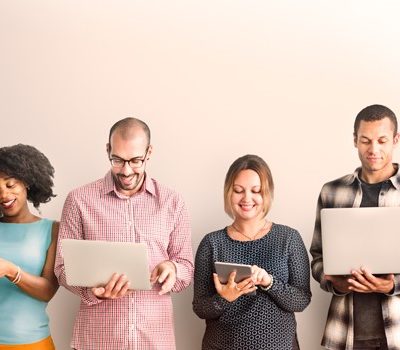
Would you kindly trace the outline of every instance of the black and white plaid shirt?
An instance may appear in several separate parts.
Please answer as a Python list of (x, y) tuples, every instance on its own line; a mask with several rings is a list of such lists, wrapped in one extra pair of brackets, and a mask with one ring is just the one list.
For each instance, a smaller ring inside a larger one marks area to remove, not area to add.
[[(342, 295), (333, 290), (332, 283), (324, 279), (321, 234), (320, 210), (324, 208), (360, 207), (362, 196), (361, 182), (359, 176), (361, 168), (357, 168), (354, 173), (327, 183), (322, 187), (318, 201), (314, 233), (310, 251), (313, 258), (311, 264), (312, 274), (315, 280), (320, 283), (322, 289), (333, 294), (322, 341), (322, 345), (329, 349), (336, 350), (349, 350), (353, 349), (354, 336), (353, 293)], [(395, 285), (393, 293), (389, 295), (382, 295), (381, 304), (387, 342), (389, 350), (400, 350), (400, 274), (396, 274), (395, 279)], [(394, 164), (397, 170), (396, 174), (383, 183), (379, 198), (379, 207), (400, 206), (400, 176), (398, 164)], [(396, 227), (399, 232), (400, 239), (400, 228)]]

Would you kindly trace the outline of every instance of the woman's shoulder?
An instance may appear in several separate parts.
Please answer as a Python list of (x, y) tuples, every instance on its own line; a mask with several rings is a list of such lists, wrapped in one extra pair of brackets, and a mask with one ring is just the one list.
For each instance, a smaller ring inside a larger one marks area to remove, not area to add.
[(59, 221), (47, 218), (43, 218), (39, 221), (42, 223), (42, 230), (46, 232), (49, 239), (49, 242), (57, 242), (58, 237), (59, 225)]
[(205, 235), (202, 240), (202, 244), (204, 242), (214, 242), (227, 239), (226, 228), (224, 228), (214, 231), (211, 232)]
[(59, 221), (53, 219), (47, 218), (41, 218), (40, 221), (45, 227), (50, 227), (54, 229), (56, 226), (58, 231)]
[(281, 224), (274, 223), (273, 228), (275, 232), (279, 233), (280, 236), (283, 236), (282, 235), (288, 238), (288, 239), (293, 238), (291, 239), (301, 238), (301, 236), (298, 230), (289, 226)]

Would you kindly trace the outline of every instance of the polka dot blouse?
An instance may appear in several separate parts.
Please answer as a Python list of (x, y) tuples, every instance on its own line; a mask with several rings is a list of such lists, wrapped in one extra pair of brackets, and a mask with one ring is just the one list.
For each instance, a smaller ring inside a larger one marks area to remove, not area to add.
[[(231, 239), (228, 235), (226, 228), (206, 235), (200, 243), (196, 256), (195, 265), (193, 310), (199, 317), (206, 320), (206, 329), (203, 339), (202, 350), (287, 350), (294, 349), (296, 329), (296, 323), (294, 312), (299, 312), (305, 309), (311, 300), (310, 284), (309, 261), (304, 244), (300, 235), (296, 230), (283, 225), (273, 224), (269, 233), (262, 238), (252, 241), (240, 241)], [(231, 303), (218, 295), (214, 286), (212, 275), (215, 270), (214, 265), (216, 261), (254, 265), (261, 267), (273, 276), (273, 285), (267, 292), (258, 288), (255, 295), (243, 295)]]

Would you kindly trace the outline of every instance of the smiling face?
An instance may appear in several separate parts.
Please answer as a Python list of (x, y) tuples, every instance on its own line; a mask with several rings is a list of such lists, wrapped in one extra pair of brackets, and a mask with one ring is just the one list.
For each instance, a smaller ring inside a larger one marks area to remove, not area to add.
[(0, 173), (0, 209), (3, 215), (1, 220), (5, 222), (22, 222), (30, 213), (28, 208), (27, 199), (27, 190), (25, 184), (21, 181), (17, 179), (11, 177), (3, 173)]
[(389, 118), (382, 118), (384, 119), (373, 121), (361, 121), (357, 134), (354, 139), (355, 146), (358, 150), (358, 154), (362, 165), (362, 169), (361, 176), (364, 181), (371, 183), (375, 183), (383, 181), (391, 177), (394, 172), (394, 168), (392, 162), (393, 151), (398, 142), (399, 134), (394, 134), (394, 127)]
[(126, 196), (130, 196), (139, 191), (144, 181), (146, 162), (149, 159), (152, 149), (150, 145), (148, 145), (148, 140), (146, 135), (142, 128), (132, 128), (131, 133), (124, 135), (117, 131), (112, 134), (109, 145), (107, 145), (109, 158), (128, 160), (138, 160), (140, 159), (144, 161), (140, 167), (132, 168), (127, 161), (122, 167), (111, 166), (111, 170), (112, 174), (117, 190)]
[(236, 220), (237, 219), (248, 220), (261, 218), (264, 214), (264, 201), (261, 189), (261, 183), (259, 175), (253, 170), (247, 169), (239, 172), (234, 180), (232, 189), (231, 202), (232, 213)]

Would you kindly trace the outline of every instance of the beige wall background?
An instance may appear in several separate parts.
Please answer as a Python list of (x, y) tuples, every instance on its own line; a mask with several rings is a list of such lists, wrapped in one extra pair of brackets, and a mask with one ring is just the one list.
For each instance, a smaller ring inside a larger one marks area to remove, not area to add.
[[(355, 115), (366, 105), (380, 103), (389, 106), (400, 116), (399, 90), (400, 72), (399, 68), (400, 6), (397, 1), (348, 0), (324, 1), (253, 0), (85, 1), (40, 0), (36, 1), (0, 1), (0, 90), (1, 146), (20, 143), (33, 144), (47, 155), (56, 169), (55, 190), (58, 196), (42, 208), (42, 216), (60, 218), (64, 198), (71, 189), (103, 176), (109, 167), (105, 151), (109, 127), (117, 120), (126, 116), (137, 116), (147, 121), (153, 133), (154, 152), (149, 169), (150, 175), (182, 193), (190, 209), (193, 226), (193, 247), (195, 251), (203, 235), (231, 223), (223, 210), (222, 187), (225, 174), (232, 161), (243, 154), (254, 153), (263, 157), (271, 167), (276, 183), (276, 193), (270, 219), (299, 229), (308, 248), (312, 237), (316, 200), (323, 183), (353, 171), (359, 162), (352, 141), (352, 126)], [(330, 297), (312, 281), (313, 297), (311, 305), (298, 316), (298, 332), (303, 350), (318, 350)], [(192, 293), (190, 289), (174, 297), (178, 350), (199, 349), (205, 323), (194, 315), (191, 308)], [(61, 288), (49, 305), (52, 333), (58, 349), (67, 350), (79, 299)]]

